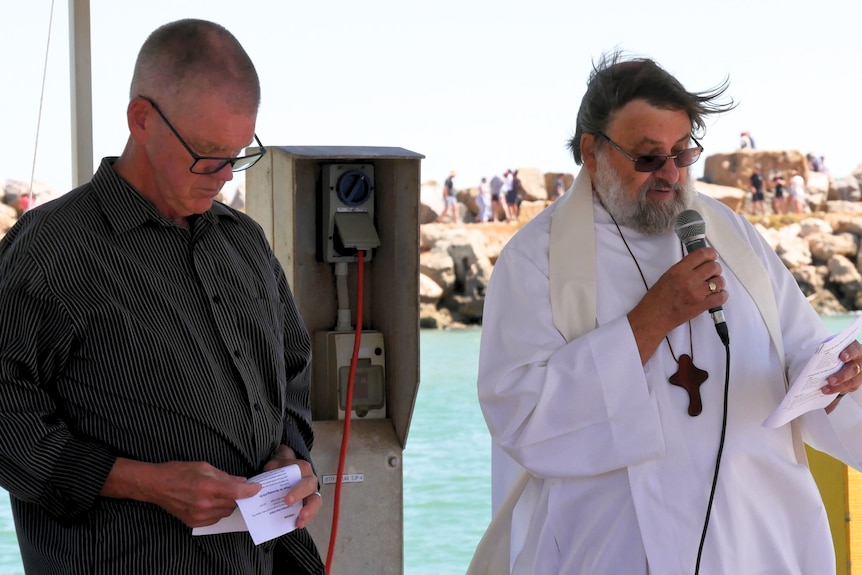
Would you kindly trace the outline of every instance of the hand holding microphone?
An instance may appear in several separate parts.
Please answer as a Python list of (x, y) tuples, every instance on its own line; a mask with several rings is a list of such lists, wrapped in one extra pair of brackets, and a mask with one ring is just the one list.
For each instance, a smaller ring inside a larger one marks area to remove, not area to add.
[[(697, 211), (689, 209), (684, 211), (677, 216), (675, 231), (689, 254), (707, 246), (705, 235), (705, 223), (702, 217)], [(727, 325), (724, 318), (722, 305), (718, 305), (708, 310), (715, 324), (716, 330), (724, 346), (729, 346), (729, 335)], [(719, 291), (719, 287), (713, 278), (706, 281), (710, 292)]]

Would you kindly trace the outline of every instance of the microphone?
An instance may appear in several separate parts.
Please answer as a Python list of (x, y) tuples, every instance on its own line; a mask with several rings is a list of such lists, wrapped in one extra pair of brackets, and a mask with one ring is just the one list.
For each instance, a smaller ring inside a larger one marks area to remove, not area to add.
[[(707, 246), (705, 235), (705, 222), (700, 214), (694, 210), (688, 209), (678, 215), (676, 221), (675, 232), (686, 248), (688, 254)], [(715, 324), (716, 330), (724, 346), (729, 346), (729, 335), (727, 325), (723, 313), (723, 309), (720, 305), (708, 310)]]

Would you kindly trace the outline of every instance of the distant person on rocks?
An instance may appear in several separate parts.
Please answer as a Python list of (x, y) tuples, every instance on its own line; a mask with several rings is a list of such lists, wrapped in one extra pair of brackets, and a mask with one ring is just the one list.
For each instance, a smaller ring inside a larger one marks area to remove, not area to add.
[(791, 173), (788, 191), (789, 198), (795, 214), (802, 214), (806, 212), (807, 194), (805, 188), (805, 181), (795, 168)]
[(506, 182), (504, 187), (507, 206), (510, 218), (517, 221), (519, 214), (519, 181), (517, 178), (518, 170), (507, 170)]
[(755, 143), (753, 138), (748, 131), (743, 131), (740, 135), (740, 149), (755, 149)]
[(459, 219), (457, 200), (454, 184), (454, 177), (457, 175), (454, 169), (444, 181), (443, 192), (444, 208), (437, 220), (439, 223), (443, 221), (447, 213), (451, 212), (451, 218), (453, 223), (458, 223)]
[(786, 204), (787, 199), (786, 196), (785, 181), (780, 171), (772, 177), (773, 191), (773, 209), (776, 214), (785, 214), (787, 209)]
[[(104, 158), (91, 181), (55, 200), (28, 210), (0, 242), (0, 486), (8, 491), (25, 573), (43, 575), (101, 575), (324, 574), (324, 566), (306, 527), (323, 505), (310, 457), (313, 440), (309, 394), (311, 343), (283, 270), (258, 222), (213, 199), (235, 173), (251, 167), (267, 152), (255, 133), (261, 86), (252, 61), (235, 37), (218, 23), (190, 19), (167, 23), (149, 34), (137, 57), (123, 123), (130, 132), (121, 156)], [(262, 485), (246, 478), (295, 463), (301, 474), (285, 498), (285, 505), (298, 504), (296, 530), (257, 546), (247, 531), (193, 536), (193, 528), (212, 525), (236, 511), (237, 501), (258, 494)]]
[(808, 164), (809, 170), (816, 172), (820, 172), (822, 170), (820, 158), (810, 151), (806, 156)]
[(501, 214), (504, 221), (509, 219), (509, 214), (504, 191), (505, 181), (498, 175), (494, 175), (490, 183), (492, 211), (492, 220), (495, 222), (500, 221)]
[(509, 170), (506, 170), (503, 175), (503, 183), (500, 194), (501, 200), (505, 202), (506, 206), (506, 215), (507, 221), (517, 219), (517, 192), (514, 187), (515, 184), (513, 171)]
[(487, 180), (487, 178), (483, 177), (478, 186), (476, 199), (478, 208), (477, 221), (481, 223), (485, 223), (489, 221), (491, 214), (492, 204), (490, 186)]
[(755, 165), (753, 172), (750, 177), (750, 190), (752, 197), (752, 213), (763, 215), (765, 214), (764, 201), (764, 184), (760, 165)]

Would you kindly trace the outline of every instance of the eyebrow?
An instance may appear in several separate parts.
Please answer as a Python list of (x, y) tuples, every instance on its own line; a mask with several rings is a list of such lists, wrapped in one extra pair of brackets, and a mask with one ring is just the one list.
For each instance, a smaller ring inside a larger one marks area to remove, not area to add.
[[(188, 143), (199, 155), (214, 155), (220, 153), (226, 153), (233, 150), (229, 149), (210, 141), (196, 141), (189, 140)], [(238, 153), (254, 144), (254, 137), (253, 135), (251, 141), (237, 150)]]
[[(648, 137), (644, 137), (641, 141), (634, 145), (636, 146), (640, 146), (645, 144), (650, 145), (660, 145), (663, 143), (656, 140), (654, 140)], [(672, 147), (678, 145), (683, 144), (686, 140), (690, 140), (692, 137), (690, 133), (689, 133), (675, 141)]]

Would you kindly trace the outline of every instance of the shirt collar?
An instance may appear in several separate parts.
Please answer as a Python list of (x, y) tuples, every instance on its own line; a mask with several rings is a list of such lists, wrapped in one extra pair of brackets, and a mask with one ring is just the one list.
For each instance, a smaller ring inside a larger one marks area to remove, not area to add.
[[(150, 222), (166, 228), (177, 224), (161, 215), (145, 197), (117, 174), (113, 167), (116, 157), (105, 157), (91, 180), (92, 188), (110, 225), (118, 235)], [(213, 202), (212, 207), (200, 216), (208, 223), (214, 225), (222, 218), (230, 218), (236, 220), (236, 216), (230, 209), (219, 202)]]

